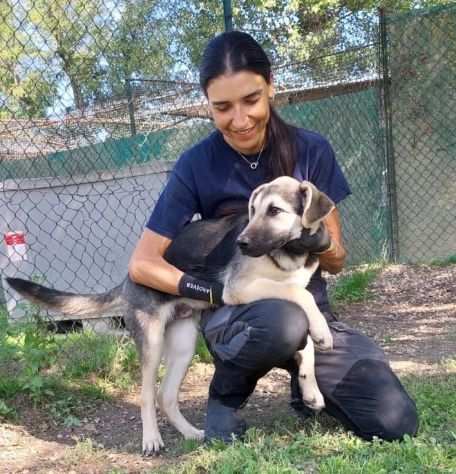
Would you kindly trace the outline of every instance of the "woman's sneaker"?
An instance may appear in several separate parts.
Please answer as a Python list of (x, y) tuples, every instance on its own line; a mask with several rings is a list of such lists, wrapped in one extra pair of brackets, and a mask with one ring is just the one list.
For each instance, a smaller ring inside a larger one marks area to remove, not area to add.
[(245, 421), (238, 416), (237, 409), (222, 404), (220, 400), (208, 398), (207, 411), (205, 429), (205, 441), (220, 440), (226, 443), (229, 443), (236, 439), (242, 438), (247, 429), (247, 425)]

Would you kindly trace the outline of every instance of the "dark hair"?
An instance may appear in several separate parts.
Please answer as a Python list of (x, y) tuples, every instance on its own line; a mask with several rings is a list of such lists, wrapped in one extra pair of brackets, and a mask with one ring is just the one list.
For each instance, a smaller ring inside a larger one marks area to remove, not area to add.
[[(271, 68), (271, 63), (265, 52), (255, 39), (246, 33), (237, 31), (229, 31), (221, 34), (213, 38), (207, 45), (204, 51), (200, 68), (200, 86), (207, 97), (207, 88), (210, 81), (224, 74), (245, 71), (249, 71), (262, 76), (269, 85), (272, 79)], [(295, 141), (296, 131), (295, 127), (288, 125), (270, 105), (270, 117), (266, 131), (268, 166), (268, 178), (273, 178), (284, 175), (292, 176), (296, 161), (296, 145)]]

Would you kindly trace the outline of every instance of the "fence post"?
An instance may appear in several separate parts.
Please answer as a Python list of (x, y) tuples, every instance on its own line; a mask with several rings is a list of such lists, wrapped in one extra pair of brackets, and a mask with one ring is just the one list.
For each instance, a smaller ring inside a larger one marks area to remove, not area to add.
[(225, 31), (231, 31), (233, 30), (232, 17), (232, 7), (231, 0), (223, 0), (224, 18), (225, 27)]
[(391, 92), (390, 90), (391, 80), (388, 59), (388, 42), (385, 13), (383, 8), (379, 8), (379, 36), (380, 34), (379, 48), (382, 82), (382, 101), (385, 129), (385, 143), (386, 165), (387, 170), (386, 179), (386, 186), (388, 206), (389, 207), (387, 228), (389, 245), (389, 260), (393, 262), (397, 262), (399, 258), (399, 241), (398, 226), (397, 195), (395, 169), (395, 163), (392, 126)]
[(136, 128), (134, 112), (134, 108), (132, 91), (131, 86), (130, 79), (126, 79), (125, 90), (126, 88), (126, 93), (128, 108), (130, 123), (131, 135), (134, 136), (136, 135)]

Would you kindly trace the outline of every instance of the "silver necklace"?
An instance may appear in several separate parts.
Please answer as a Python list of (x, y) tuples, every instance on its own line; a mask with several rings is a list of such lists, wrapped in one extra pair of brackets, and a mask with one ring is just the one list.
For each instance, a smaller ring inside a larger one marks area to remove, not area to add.
[(246, 158), (242, 153), (237, 150), (236, 150), (241, 157), (247, 162), (252, 170), (256, 170), (259, 164), (259, 161), (261, 157), (264, 147), (265, 141), (263, 141), (263, 143), (259, 153), (257, 156), (255, 161), (251, 161)]

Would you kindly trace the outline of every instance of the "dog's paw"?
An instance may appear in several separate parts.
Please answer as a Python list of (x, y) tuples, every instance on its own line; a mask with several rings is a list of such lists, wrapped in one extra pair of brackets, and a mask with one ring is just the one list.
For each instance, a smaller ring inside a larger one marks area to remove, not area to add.
[(310, 328), (310, 334), (315, 346), (316, 350), (323, 352), (329, 351), (333, 349), (333, 337), (329, 328), (325, 321), (324, 324), (315, 325)]
[(318, 388), (315, 390), (308, 390), (303, 392), (303, 396), (302, 398), (305, 405), (314, 411), (318, 412), (325, 408), (324, 398), (319, 389)]
[(164, 448), (164, 444), (160, 434), (158, 433), (155, 435), (151, 435), (143, 438), (142, 448), (143, 456), (157, 456), (160, 452), (160, 450)]
[(319, 389), (313, 370), (310, 372), (302, 371), (300, 370), (298, 381), (299, 381), (299, 385), (302, 396), (302, 400), (305, 405), (311, 409), (317, 412), (321, 410), (325, 407), (324, 398), (322, 394)]
[(184, 433), (183, 434), (184, 438), (186, 439), (203, 440), (204, 438), (204, 430), (200, 430), (196, 428), (192, 427), (191, 431), (190, 429)]

